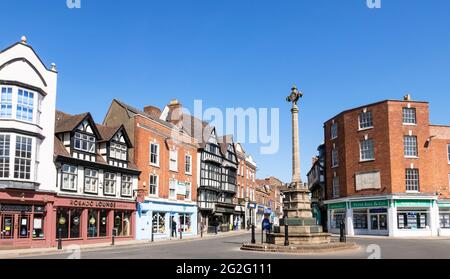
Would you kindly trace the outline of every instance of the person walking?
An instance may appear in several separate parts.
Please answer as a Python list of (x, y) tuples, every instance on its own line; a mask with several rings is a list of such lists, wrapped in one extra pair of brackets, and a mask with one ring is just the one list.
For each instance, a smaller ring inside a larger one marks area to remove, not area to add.
[(172, 217), (171, 225), (172, 229), (171, 232), (172, 230), (171, 236), (175, 238), (177, 238), (177, 224), (175, 220), (175, 217)]

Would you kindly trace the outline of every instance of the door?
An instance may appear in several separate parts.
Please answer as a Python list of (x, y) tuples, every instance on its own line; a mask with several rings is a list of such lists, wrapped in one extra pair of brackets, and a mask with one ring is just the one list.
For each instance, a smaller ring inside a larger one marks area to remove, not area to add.
[(386, 214), (373, 214), (375, 215), (371, 215), (371, 229), (373, 230), (377, 230), (384, 231), (388, 230), (388, 219)]

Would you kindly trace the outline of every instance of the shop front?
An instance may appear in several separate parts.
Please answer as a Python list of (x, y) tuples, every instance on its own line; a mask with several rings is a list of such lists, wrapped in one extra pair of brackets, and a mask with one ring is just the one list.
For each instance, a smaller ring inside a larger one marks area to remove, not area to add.
[(234, 212), (234, 230), (240, 230), (245, 229), (245, 207), (241, 205), (237, 205), (235, 208)]
[(138, 210), (136, 226), (136, 240), (143, 240), (160, 239), (180, 238), (180, 233), (184, 237), (195, 236), (198, 232), (197, 224), (198, 208), (195, 203), (183, 203), (161, 200), (146, 200), (143, 202), (138, 204)]
[(53, 209), (54, 219), (54, 236), (52, 242), (53, 247), (57, 245), (58, 239), (62, 239), (63, 244), (83, 244), (109, 242), (112, 241), (113, 234), (116, 241), (127, 240), (133, 240), (135, 237), (135, 231), (134, 227), (135, 221), (136, 206), (135, 202), (118, 201), (110, 200), (94, 200), (79, 198), (71, 198), (57, 197), (55, 201)]
[(450, 200), (440, 200), (442, 201), (438, 201), (439, 215), (439, 236), (450, 236)]
[[(356, 235), (379, 235), (399, 237), (435, 236), (438, 234), (439, 220), (435, 197), (422, 197), (419, 199), (410, 199), (409, 197), (397, 196), (385, 196), (385, 197), (353, 199), (344, 199), (334, 202), (327, 202), (329, 219), (329, 231), (336, 234), (340, 233), (340, 225), (343, 220), (345, 222), (347, 235), (351, 236)], [(445, 223), (445, 214), (442, 214), (442, 222)]]
[(0, 191), (0, 248), (23, 248), (46, 247), (50, 246), (51, 238), (50, 228), (53, 220), (52, 211), (52, 203), (54, 199), (53, 195), (31, 191)]

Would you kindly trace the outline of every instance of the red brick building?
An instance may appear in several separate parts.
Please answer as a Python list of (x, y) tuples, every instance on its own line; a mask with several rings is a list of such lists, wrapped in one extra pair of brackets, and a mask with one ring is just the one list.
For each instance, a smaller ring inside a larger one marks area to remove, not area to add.
[[(136, 239), (150, 239), (153, 233), (153, 238), (165, 238), (179, 236), (180, 231), (185, 235), (197, 235), (197, 188), (198, 184), (197, 177), (197, 150), (199, 146), (194, 138), (181, 131), (177, 116), (171, 115), (167, 121), (160, 119), (161, 109), (151, 106), (147, 106), (142, 111), (114, 99), (104, 120), (105, 126), (124, 126), (134, 147), (130, 152), (130, 156), (141, 171), (138, 185), (141, 199), (138, 208), (138, 213), (136, 235)], [(172, 111), (181, 106), (176, 100), (167, 105)]]
[(429, 103), (413, 101), (406, 95), (403, 101), (387, 100), (348, 110), (341, 113), (324, 123), (325, 141), (325, 154), (326, 194), (328, 209), (328, 226), (330, 231), (337, 232), (341, 221), (345, 219), (347, 234), (377, 234), (395, 236), (431, 236), (448, 234), (450, 226), (449, 198), (450, 150), (450, 127), (431, 125), (429, 121)]
[(269, 216), (272, 223), (276, 225), (279, 224), (279, 220), (283, 217), (283, 198), (281, 194), (282, 189), (284, 186), (283, 182), (278, 179), (274, 177), (270, 177), (263, 179), (256, 179), (257, 186), (256, 191), (256, 200), (258, 207), (257, 216), (258, 224), (261, 224), (264, 215)]

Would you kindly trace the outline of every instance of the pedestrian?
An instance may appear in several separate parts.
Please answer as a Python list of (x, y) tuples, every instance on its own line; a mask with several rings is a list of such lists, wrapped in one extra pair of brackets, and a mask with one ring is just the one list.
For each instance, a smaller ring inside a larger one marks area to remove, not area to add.
[(177, 224), (175, 220), (175, 217), (172, 217), (172, 237), (175, 237), (176, 239), (177, 235)]

